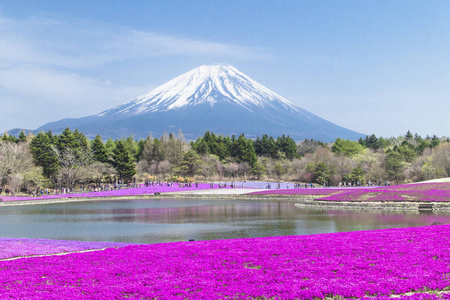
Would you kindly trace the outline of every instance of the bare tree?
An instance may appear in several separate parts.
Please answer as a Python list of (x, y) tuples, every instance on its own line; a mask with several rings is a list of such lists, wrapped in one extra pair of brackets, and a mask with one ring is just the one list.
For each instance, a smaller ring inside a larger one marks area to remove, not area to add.
[(23, 177), (21, 174), (17, 173), (14, 173), (10, 175), (8, 179), (8, 184), (11, 190), (14, 194), (18, 192), (23, 182)]
[(450, 143), (446, 143), (438, 146), (435, 150), (433, 154), (432, 161), (433, 166), (437, 169), (441, 171), (443, 176), (446, 177), (450, 177)]
[(115, 168), (108, 164), (99, 162), (96, 162), (84, 167), (80, 173), (80, 179), (83, 179), (88, 182), (94, 182), (98, 185), (100, 185), (105, 176), (112, 175), (117, 173), (115, 169)]
[(47, 186), (49, 183), (49, 179), (45, 178), (43, 174), (43, 170), (42, 167), (37, 167), (35, 166), (23, 174), (24, 178), (24, 182), (23, 183), (25, 190), (31, 192), (31, 191), (43, 186)]
[(249, 164), (245, 162), (238, 164), (238, 173), (242, 178), (246, 179), (249, 173), (251, 168)]
[(292, 174), (295, 180), (301, 180), (301, 179), (306, 173), (306, 167), (308, 163), (309, 162), (305, 159), (293, 159), (292, 164)]
[(216, 165), (216, 169), (217, 173), (219, 176), (219, 180), (222, 180), (223, 174), (224, 176), (225, 167), (219, 160)]
[(148, 169), (148, 173), (153, 176), (157, 176), (158, 168), (158, 162), (156, 161), (152, 161), (149, 165)]
[(62, 150), (59, 150), (55, 147), (52, 148), (61, 167), (60, 173), (64, 181), (68, 184), (69, 188), (72, 188), (77, 180), (79, 179), (80, 171), (94, 161), (94, 156), (91, 150), (85, 149), (74, 149), (68, 147)]
[(147, 163), (150, 163), (153, 159), (154, 158), (155, 146), (154, 140), (152, 135), (150, 135), (146, 140), (143, 148), (142, 157), (143, 160), (147, 161)]
[(146, 173), (148, 171), (149, 165), (147, 161), (148, 160), (142, 159), (138, 162), (138, 163), (136, 167), (137, 172), (140, 173)]
[(218, 157), (214, 155), (207, 154), (202, 157), (203, 164), (202, 167), (202, 174), (204, 177), (204, 179), (211, 177), (216, 175), (218, 171), (217, 168), (220, 163), (220, 161)]
[(164, 160), (159, 163), (158, 168), (159, 173), (161, 174), (164, 179), (165, 177), (165, 176), (171, 172), (171, 165), (169, 161), (168, 160)]
[(225, 166), (225, 167), (228, 177), (232, 177), (235, 178), (237, 176), (239, 168), (239, 164), (237, 163), (230, 163), (226, 165)]
[(24, 173), (29, 170), (34, 166), (32, 156), (26, 143), (20, 143), (16, 144), (9, 141), (0, 141), (0, 184), (4, 184), (8, 181), (9, 177), (13, 174), (20, 174)]

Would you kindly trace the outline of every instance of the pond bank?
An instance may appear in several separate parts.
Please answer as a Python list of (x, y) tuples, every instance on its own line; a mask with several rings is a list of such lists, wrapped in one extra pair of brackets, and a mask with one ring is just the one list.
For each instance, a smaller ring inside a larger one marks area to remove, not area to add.
[[(147, 194), (139, 195), (115, 196), (87, 197), (76, 197), (28, 200), (8, 201), (0, 202), (0, 207), (7, 206), (37, 205), (82, 202), (105, 201), (118, 201), (152, 199), (181, 199), (204, 200), (250, 200), (293, 201), (296, 207), (303, 208), (335, 209), (342, 210), (375, 210), (398, 211), (416, 211), (420, 210), (437, 211), (450, 211), (450, 202), (429, 202), (419, 201), (415, 202), (409, 201), (329, 201), (321, 200), (315, 195), (295, 195), (255, 194), (248, 194), (249, 190), (228, 190), (228, 192), (217, 190), (219, 192), (207, 191), (200, 191), (178, 192), (163, 193), (151, 195)], [(329, 195), (320, 195), (324, 197)]]
[(147, 195), (149, 194), (141, 195), (119, 196), (89, 197), (75, 197), (47, 199), (26, 200), (8, 201), (0, 202), (0, 207), (7, 206), (34, 205), (54, 204), (61, 203), (83, 202), (106, 201), (120, 201), (131, 200), (154, 199), (182, 199), (205, 200), (260, 200), (307, 201), (313, 201), (315, 196), (309, 195), (308, 196), (302, 195), (295, 196), (287, 195), (263, 195), (241, 194), (219, 194), (201, 193), (197, 194), (193, 193), (175, 193), (163, 193), (156, 195)]
[(415, 202), (409, 201), (342, 201), (327, 201), (317, 198), (312, 201), (303, 199), (294, 206), (301, 208), (319, 208), (326, 209), (349, 210), (375, 210), (398, 211), (450, 211), (450, 202), (427, 202), (419, 201)]

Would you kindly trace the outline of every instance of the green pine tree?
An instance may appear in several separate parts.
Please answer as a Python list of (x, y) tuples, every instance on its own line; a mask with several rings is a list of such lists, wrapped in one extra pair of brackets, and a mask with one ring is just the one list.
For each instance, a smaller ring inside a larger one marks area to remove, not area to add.
[(176, 173), (181, 174), (179, 175), (187, 176), (191, 177), (201, 170), (202, 166), (202, 161), (200, 157), (195, 151), (191, 150), (183, 154), (183, 157), (181, 162), (177, 169)]
[(26, 142), (27, 138), (26, 133), (25, 135), (24, 131), (21, 131), (19, 135), (19, 142)]
[(94, 155), (94, 159), (99, 162), (106, 163), (110, 162), (109, 161), (108, 154), (104, 143), (100, 135), (97, 135), (92, 142), (92, 146), (91, 147)]
[(49, 135), (45, 133), (40, 132), (31, 140), (30, 145), (30, 149), (34, 159), (36, 165), (43, 167), (43, 175), (47, 178), (53, 180), (55, 179), (59, 169), (59, 164), (57, 159), (55, 153), (52, 148), (52, 143)]
[(112, 163), (119, 175), (119, 178), (126, 182), (130, 182), (136, 173), (136, 166), (133, 159), (124, 143), (122, 141), (118, 141), (114, 150), (113, 151), (113, 158)]

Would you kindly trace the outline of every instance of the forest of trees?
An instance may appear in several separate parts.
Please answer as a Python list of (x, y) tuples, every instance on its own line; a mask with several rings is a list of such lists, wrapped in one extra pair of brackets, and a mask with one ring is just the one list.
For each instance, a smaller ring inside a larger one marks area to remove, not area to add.
[(450, 142), (449, 138), (428, 137), (423, 138), (408, 131), (405, 135), (395, 138), (385, 138), (372, 135), (358, 141), (345, 140), (338, 138), (332, 143), (325, 143), (311, 139), (297, 142), (288, 136), (274, 137), (265, 135), (252, 139), (246, 138), (242, 133), (239, 137), (218, 135), (208, 132), (194, 141), (186, 142), (180, 130), (177, 134), (165, 134), (159, 138), (151, 136), (137, 141), (132, 136), (118, 140), (109, 139), (104, 142), (99, 135), (90, 141), (82, 132), (66, 128), (60, 135), (49, 132), (41, 132), (36, 135), (25, 135), (23, 132), (17, 137), (5, 133), (0, 138), (0, 187), (16, 192), (28, 192), (41, 188), (71, 188), (79, 185), (138, 181), (219, 181), (256, 180), (291, 181), (301, 183), (314, 183), (336, 186), (340, 183), (383, 184), (387, 181), (395, 183), (414, 182), (443, 177), (450, 177)]

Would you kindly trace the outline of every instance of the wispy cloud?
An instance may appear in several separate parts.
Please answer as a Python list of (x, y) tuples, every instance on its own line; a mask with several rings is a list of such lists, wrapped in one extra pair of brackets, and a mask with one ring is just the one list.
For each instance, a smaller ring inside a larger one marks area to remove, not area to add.
[(106, 81), (104, 82), (73, 73), (29, 66), (8, 69), (0, 68), (0, 100), (7, 108), (8, 116), (0, 121), (0, 129), (5, 130), (15, 127), (19, 127), (33, 129), (47, 122), (61, 119), (86, 116), (103, 110), (126, 100), (130, 100), (155, 86), (139, 86), (117, 87)]
[(270, 56), (259, 50), (248, 47), (232, 45), (217, 42), (205, 41), (200, 39), (172, 36), (151, 32), (140, 31), (115, 25), (78, 21), (69, 22), (43, 18), (39, 19), (35, 18), (20, 21), (2, 18), (0, 22), (0, 61), (10, 63), (21, 63), (73, 68), (88, 68), (126, 59), (140, 59), (148, 57), (209, 55), (257, 60), (266, 59)]
[[(108, 82), (108, 68), (115, 68), (116, 64), (131, 62), (148, 62), (157, 58), (174, 56), (192, 58), (208, 56), (217, 60), (237, 59), (254, 60), (263, 60), (270, 57), (261, 51), (248, 47), (204, 40), (197, 38), (174, 36), (152, 32), (141, 31), (113, 24), (107, 24), (76, 20), (62, 20), (44, 17), (19, 20), (0, 17), (0, 101), (8, 107), (9, 117), (0, 119), (0, 131), (15, 127), (35, 128), (47, 122), (67, 117), (79, 117), (100, 112), (105, 109), (130, 100), (154, 87), (152, 82), (132, 84), (128, 83)], [(132, 69), (120, 69), (126, 73)]]

